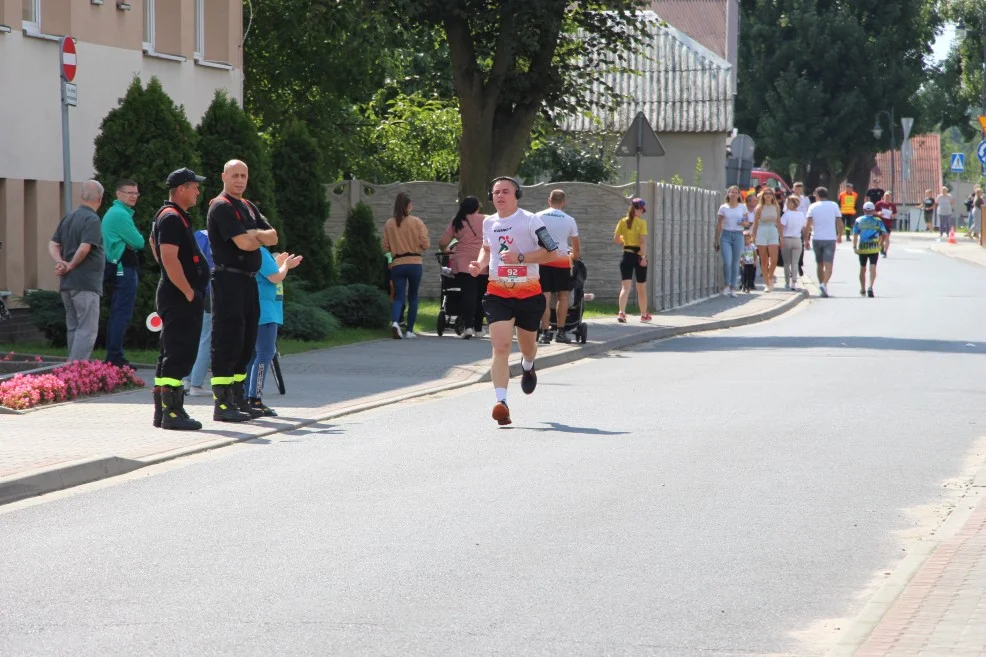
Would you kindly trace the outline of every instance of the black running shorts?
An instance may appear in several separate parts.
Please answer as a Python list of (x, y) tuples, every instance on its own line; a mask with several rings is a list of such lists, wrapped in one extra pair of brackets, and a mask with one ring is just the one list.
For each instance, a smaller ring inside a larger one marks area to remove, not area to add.
[(568, 292), (572, 287), (572, 282), (571, 269), (567, 267), (558, 267), (543, 265), (539, 266), (540, 280), (540, 284), (543, 292)]
[(873, 253), (869, 254), (858, 254), (860, 265), (861, 267), (865, 268), (868, 263), (873, 266), (877, 265), (879, 258), (880, 253)]
[(647, 278), (647, 267), (640, 264), (639, 254), (631, 252), (624, 252), (620, 265), (621, 281), (631, 280), (635, 276), (637, 283), (645, 283)]
[(546, 301), (543, 294), (525, 298), (509, 298), (487, 293), (483, 298), (483, 309), (490, 325), (496, 322), (514, 320), (517, 328), (532, 332), (537, 332), (546, 307)]

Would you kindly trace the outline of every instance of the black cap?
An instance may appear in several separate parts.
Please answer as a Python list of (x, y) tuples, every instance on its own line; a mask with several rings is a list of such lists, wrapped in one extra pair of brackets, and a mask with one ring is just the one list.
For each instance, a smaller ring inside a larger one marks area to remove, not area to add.
[(207, 178), (196, 175), (193, 171), (187, 168), (183, 168), (178, 170), (176, 170), (167, 176), (167, 183), (169, 190), (190, 182), (204, 182)]

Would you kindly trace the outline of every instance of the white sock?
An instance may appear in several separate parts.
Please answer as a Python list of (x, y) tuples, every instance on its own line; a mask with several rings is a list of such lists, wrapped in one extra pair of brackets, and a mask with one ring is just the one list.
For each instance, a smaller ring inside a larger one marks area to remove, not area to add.
[(522, 357), (522, 368), (526, 371), (528, 371), (532, 369), (534, 364), (533, 360), (529, 361), (525, 358)]
[(507, 388), (495, 388), (495, 392), (496, 396), (498, 402), (502, 402), (506, 403), (507, 397)]

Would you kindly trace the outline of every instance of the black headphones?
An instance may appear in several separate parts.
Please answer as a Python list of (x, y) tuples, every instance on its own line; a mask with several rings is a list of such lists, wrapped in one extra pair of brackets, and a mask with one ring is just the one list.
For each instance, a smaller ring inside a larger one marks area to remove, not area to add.
[(493, 200), (493, 186), (499, 181), (506, 180), (512, 182), (515, 187), (516, 197), (518, 199), (522, 198), (523, 194), (522, 188), (520, 182), (515, 178), (508, 176), (502, 176), (495, 178), (489, 183), (488, 192), (488, 196), (489, 200)]

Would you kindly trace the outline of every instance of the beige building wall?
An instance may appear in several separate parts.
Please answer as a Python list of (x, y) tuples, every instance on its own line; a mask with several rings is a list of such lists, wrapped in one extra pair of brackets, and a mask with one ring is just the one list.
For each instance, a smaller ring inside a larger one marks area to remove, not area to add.
[[(680, 176), (683, 185), (692, 186), (718, 191), (725, 190), (726, 135), (713, 133), (667, 133), (658, 135), (666, 153), (664, 157), (646, 157), (641, 159), (641, 169), (640, 180), (670, 183), (675, 176)], [(636, 158), (618, 158), (620, 169), (619, 183), (629, 183), (635, 180)], [(700, 177), (696, 180), (696, 169), (699, 158), (701, 158), (703, 171)]]
[[(196, 125), (219, 89), (242, 102), (242, 2), (238, 0), (153, 0), (155, 23), (152, 51), (144, 48), (144, 0), (129, 0), (131, 10), (118, 10), (116, 0), (95, 5), (87, 0), (41, 0), (40, 32), (28, 28), (22, 21), (22, 0), (0, 0), (0, 27), (0, 41), (0, 242), (0, 289), (19, 294), (34, 287), (53, 288), (57, 285), (47, 254), (47, 242), (64, 211), (61, 200), (61, 182), (63, 177), (60, 90), (60, 58), (58, 37), (69, 33), (75, 38), (78, 55), (78, 105), (69, 109), (71, 173), (77, 204), (79, 183), (93, 176), (94, 141), (104, 116), (116, 106), (135, 76), (146, 82), (155, 75), (171, 98), (183, 107), (191, 124)], [(203, 2), (205, 53), (196, 58), (197, 2)]]
[[(720, 193), (689, 187), (645, 183), (640, 191), (649, 208), (646, 218), (649, 227), (651, 263), (648, 283), (651, 308), (662, 309), (678, 306), (713, 294), (721, 288), (721, 264), (713, 246), (717, 209), (721, 201)], [(559, 188), (565, 190), (568, 200), (566, 211), (576, 219), (579, 229), (583, 260), (588, 270), (587, 290), (601, 300), (615, 301), (620, 289), (619, 261), (623, 252), (612, 240), (617, 221), (624, 216), (634, 189), (633, 185), (612, 186), (583, 183), (551, 183), (526, 187), (519, 206), (533, 213), (545, 209), (550, 191)], [(335, 241), (342, 235), (348, 210), (361, 200), (372, 208), (378, 235), (392, 213), (394, 198), (399, 191), (409, 192), (415, 212), (428, 227), (432, 247), (424, 254), (424, 275), (421, 291), (423, 297), (436, 298), (440, 295), (440, 272), (435, 255), (439, 240), (458, 208), (458, 190), (455, 184), (422, 182), (376, 185), (359, 181), (347, 181), (329, 187), (330, 215), (325, 225), (327, 234)]]

